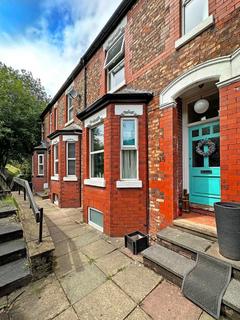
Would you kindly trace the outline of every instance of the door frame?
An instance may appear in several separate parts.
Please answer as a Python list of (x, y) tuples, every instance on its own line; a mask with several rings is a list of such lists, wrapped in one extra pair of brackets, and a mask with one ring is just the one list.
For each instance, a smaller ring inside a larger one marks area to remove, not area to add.
[[(189, 159), (189, 129), (190, 127), (211, 122), (218, 121), (220, 120), (220, 117), (215, 117), (201, 121), (199, 121), (189, 124), (188, 121), (188, 112), (187, 108), (188, 104), (200, 98), (200, 96), (196, 96), (185, 99), (184, 99), (182, 107), (182, 170), (183, 170), (182, 174), (183, 180), (182, 182), (183, 190), (186, 189), (189, 193), (190, 191), (190, 186)], [(209, 92), (204, 92), (204, 96), (208, 96), (212, 94), (212, 93), (216, 93), (216, 91), (207, 91)]]

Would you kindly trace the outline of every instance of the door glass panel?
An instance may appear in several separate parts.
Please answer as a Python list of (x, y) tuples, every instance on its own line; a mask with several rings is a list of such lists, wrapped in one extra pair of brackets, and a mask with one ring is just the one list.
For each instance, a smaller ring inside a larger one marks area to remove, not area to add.
[(218, 124), (216, 125), (214, 125), (213, 128), (213, 133), (219, 133), (220, 131), (220, 125)]
[(214, 138), (211, 138), (211, 141), (215, 143), (216, 150), (215, 151), (210, 157), (209, 155), (209, 167), (220, 167), (220, 138), (218, 137)]
[(198, 137), (199, 135), (199, 130), (193, 130), (192, 133), (192, 137)]
[(204, 157), (198, 154), (196, 151), (197, 144), (198, 144), (200, 140), (196, 141), (193, 141), (192, 144), (192, 166), (195, 167), (204, 167)]
[(210, 134), (210, 127), (206, 127), (202, 129), (202, 135), (206, 135)]

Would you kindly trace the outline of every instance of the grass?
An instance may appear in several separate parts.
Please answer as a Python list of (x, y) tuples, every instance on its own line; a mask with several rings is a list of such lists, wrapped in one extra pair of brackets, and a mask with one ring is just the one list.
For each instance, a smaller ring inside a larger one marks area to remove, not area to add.
[(9, 196), (2, 197), (0, 200), (0, 207), (8, 206), (12, 206), (18, 208), (17, 202), (16, 202), (15, 198), (9, 195)]

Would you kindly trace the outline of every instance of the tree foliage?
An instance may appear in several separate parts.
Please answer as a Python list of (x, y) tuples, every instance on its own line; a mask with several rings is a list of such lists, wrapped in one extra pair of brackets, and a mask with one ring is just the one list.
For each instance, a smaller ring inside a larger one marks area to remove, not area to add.
[(3, 167), (11, 160), (22, 162), (31, 155), (34, 146), (38, 144), (41, 136), (40, 132), (41, 128), (40, 115), (43, 110), (46, 106), (49, 100), (45, 91), (39, 79), (34, 79), (31, 73), (24, 70), (18, 71), (6, 66), (0, 62), (0, 168)]

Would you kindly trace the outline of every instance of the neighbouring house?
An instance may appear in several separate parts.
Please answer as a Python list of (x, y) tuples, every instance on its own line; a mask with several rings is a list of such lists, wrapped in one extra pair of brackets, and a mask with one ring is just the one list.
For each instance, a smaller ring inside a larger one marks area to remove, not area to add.
[(215, 201), (239, 201), (240, 177), (240, 0), (150, 0), (124, 0), (97, 37), (42, 114), (42, 144), (33, 151), (33, 186), (35, 191), (48, 189), (51, 200), (61, 207), (83, 207), (85, 221), (108, 235), (120, 236), (132, 231), (139, 230), (153, 235), (182, 215), (182, 202), (184, 189), (189, 196), (190, 210), (210, 215)]

